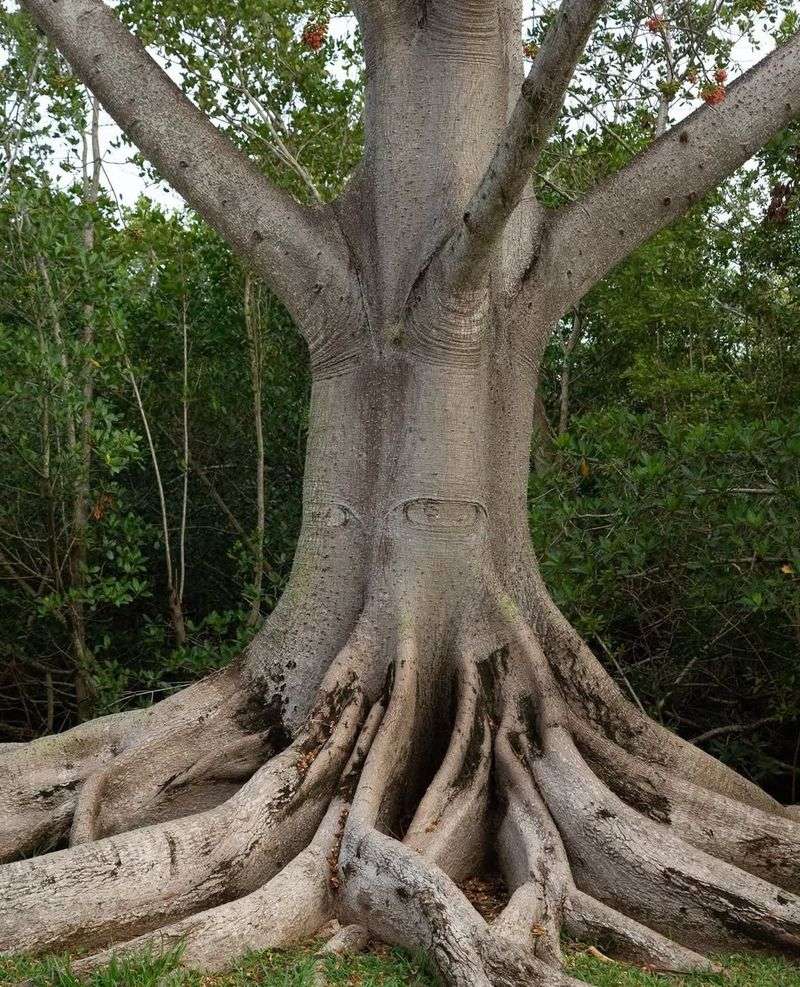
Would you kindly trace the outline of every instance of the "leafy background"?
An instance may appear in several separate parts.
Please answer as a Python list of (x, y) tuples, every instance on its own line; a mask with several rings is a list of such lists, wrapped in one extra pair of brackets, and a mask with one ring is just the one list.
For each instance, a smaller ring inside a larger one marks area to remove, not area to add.
[[(235, 656), (275, 603), (288, 576), (298, 530), (309, 382), (304, 350), (284, 310), (265, 290), (251, 287), (250, 325), (245, 316), (246, 274), (224, 245), (195, 217), (147, 198), (124, 207), (103, 175), (96, 202), (87, 193), (82, 159), (91, 171), (91, 100), (21, 14), (2, 6), (0, 29), (0, 342), (0, 740), (23, 740), (74, 724), (77, 718), (150, 702)], [(800, 335), (797, 330), (800, 283), (800, 129), (794, 125), (680, 224), (656, 238), (600, 284), (554, 334), (540, 382), (541, 412), (530, 483), (530, 525), (547, 581), (561, 606), (629, 694), (652, 715), (699, 742), (785, 800), (800, 801)], [(343, 4), (286, 0), (193, 3), (124, 0), (118, 8), (198, 102), (279, 183), (306, 201), (329, 200), (356, 168), (362, 142), (360, 48)], [(562, 119), (534, 181), (551, 206), (568, 201), (654, 139), (665, 122), (703, 100), (721, 72), (734, 74), (742, 37), (757, 50), (797, 28), (797, 11), (773, 0), (744, 0), (730, 5), (613, 3), (596, 30)], [(266, 508), (263, 545), (257, 529), (253, 366), (262, 391)], [(183, 635), (177, 632), (164, 558), (168, 545), (174, 569), (182, 568)], [(526, 22), (525, 41), (530, 59), (553, 11), (540, 5)], [(69, 440), (90, 408), (87, 463)], [(74, 508), (81, 489), (89, 491), (87, 524), (75, 526)], [(75, 612), (84, 614), (85, 654), (77, 653), (73, 625)], [(68, 560), (82, 539), (86, 562), (74, 579)], [(77, 701), (80, 676), (91, 682), (89, 700)], [(133, 155), (121, 139), (107, 155)], [(153, 463), (157, 461), (165, 500), (163, 513)], [(183, 455), (185, 409), (191, 455)]]

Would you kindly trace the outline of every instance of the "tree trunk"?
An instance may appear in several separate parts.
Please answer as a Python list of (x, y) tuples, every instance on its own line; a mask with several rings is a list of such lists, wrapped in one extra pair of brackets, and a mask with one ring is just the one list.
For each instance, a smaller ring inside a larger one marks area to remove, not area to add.
[[(454, 984), (568, 984), (559, 970), (561, 928), (625, 957), (672, 971), (712, 968), (695, 950), (770, 946), (790, 951), (800, 949), (800, 898), (776, 888), (799, 889), (800, 826), (757, 788), (632, 709), (553, 605), (538, 576), (528, 531), (525, 495), (534, 397), (530, 367), (510, 354), (503, 329), (477, 297), (457, 311), (457, 326), (471, 325), (469, 345), (453, 346), (454, 312), (437, 305), (431, 333), (409, 322), (402, 338), (337, 364), (336, 373), (316, 373), (312, 397), (302, 532), (290, 584), (279, 606), (238, 664), (152, 709), (100, 720), (64, 735), (54, 761), (52, 740), (17, 748), (6, 758), (18, 786), (5, 836), (7, 855), (44, 846), (68, 831), (73, 849), (0, 869), (7, 920), (0, 943), (15, 950), (94, 948), (97, 954), (74, 965), (84, 971), (108, 958), (103, 948), (186, 941), (185, 963), (206, 968), (225, 965), (243, 950), (309, 937), (331, 916), (410, 947), (425, 936), (444, 981)], [(482, 921), (454, 884), (479, 870), (496, 852), (512, 898), (493, 927)]]
[[(89, 510), (91, 489), (92, 434), (94, 411), (94, 371), (92, 353), (95, 337), (95, 310), (91, 302), (83, 306), (83, 322), (82, 343), (86, 352), (80, 372), (81, 398), (81, 412), (75, 444), (77, 478), (72, 509), (72, 536), (68, 559), (69, 580), (71, 595), (68, 612), (73, 644), (75, 670), (74, 677), (78, 720), (91, 719), (95, 711), (96, 690), (92, 674), (94, 663), (87, 636), (85, 599), (87, 579)], [(97, 202), (102, 164), (99, 141), (99, 103), (94, 97), (91, 102), (91, 120), (88, 134), (83, 134), (83, 205), (93, 208)], [(91, 218), (84, 225), (82, 236), (84, 250), (88, 255), (94, 250), (95, 238), (94, 222)], [(88, 164), (91, 146), (91, 170)]]
[(563, 358), (561, 375), (559, 419), (558, 436), (564, 435), (568, 429), (570, 404), (570, 376), (573, 352), (580, 339), (582, 331), (582, 315), (580, 310), (577, 306), (572, 313), (572, 325), (569, 335), (563, 343)]
[[(283, 294), (309, 343), (313, 380), (301, 534), (289, 587), (240, 661), (153, 708), (89, 723), (69, 733), (7, 752), (0, 850), (10, 859), (68, 838), (70, 850), (0, 868), (1, 948), (19, 950), (90, 948), (95, 954), (74, 964), (85, 972), (116, 950), (182, 942), (184, 964), (220, 968), (249, 948), (280, 946), (315, 933), (330, 917), (413, 949), (425, 942), (446, 984), (475, 986), (573, 983), (560, 972), (560, 929), (646, 964), (669, 970), (709, 970), (712, 965), (694, 950), (753, 947), (800, 952), (800, 823), (758, 788), (633, 709), (554, 605), (539, 576), (528, 528), (526, 495), (538, 368), (553, 324), (575, 301), (576, 286), (605, 265), (575, 232), (577, 212), (560, 217), (571, 238), (564, 247), (532, 197), (521, 197), (525, 168), (542, 144), (598, 5), (567, 0), (515, 106), (521, 80), (521, 9), (515, 0), (427, 0), (414, 4), (358, 3), (367, 61), (366, 141), (362, 168), (317, 231), (313, 286), (304, 298)], [(133, 114), (137, 139), (181, 189), (206, 203), (208, 153), (195, 158), (188, 137), (180, 169), (139, 112), (92, 63), (92, 41), (73, 58), (124, 119)], [(511, 897), (491, 927), (472, 907), (455, 883), (497, 859)], [(65, 46), (72, 35), (49, 22), (77, 3), (84, 36), (106, 24), (92, 0), (25, 1)], [(281, 225), (229, 237), (255, 264), (280, 263)], [(213, 141), (183, 104), (163, 97), (182, 125)], [(293, 250), (306, 256), (314, 213), (305, 214)], [(207, 213), (224, 232), (238, 203)], [(228, 175), (249, 174), (240, 159), (222, 147)], [(144, 95), (162, 106), (154, 68)], [(125, 67), (129, 44), (107, 28), (115, 46)]]
[(265, 453), (263, 429), (262, 374), (260, 299), (254, 288), (252, 276), (247, 272), (244, 282), (244, 314), (248, 348), (253, 405), (253, 416), (256, 445), (256, 523), (253, 541), (254, 554), (253, 569), (252, 598), (248, 621), (251, 626), (258, 626), (261, 620), (262, 589), (265, 564), (264, 543), (266, 524)]

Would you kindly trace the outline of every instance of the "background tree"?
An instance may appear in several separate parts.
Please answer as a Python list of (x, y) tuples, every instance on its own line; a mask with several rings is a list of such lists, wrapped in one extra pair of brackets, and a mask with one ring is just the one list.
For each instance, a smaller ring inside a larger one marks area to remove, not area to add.
[[(777, 801), (631, 707), (549, 598), (534, 561), (524, 509), (536, 373), (554, 324), (638, 244), (682, 215), (798, 112), (796, 35), (720, 96), (721, 77), (707, 104), (605, 180), (556, 209), (523, 192), (544, 151), (599, 6), (568, 1), (552, 19), (515, 104), (521, 66), (519, 10), (491, 5), (358, 6), (367, 61), (364, 156), (356, 174), (334, 207), (304, 207), (264, 178), (192, 105), (101, 4), (77, 0), (45, 5), (26, 3), (147, 157), (252, 265), (285, 304), (309, 343), (313, 381), (303, 523), (291, 578), (278, 607), (238, 662), (158, 706), (90, 724), (64, 736), (8, 752), (7, 840), (9, 856), (59, 839), (69, 830), (70, 851), (0, 871), (10, 906), (6, 947), (35, 948), (128, 941), (138, 948), (151, 937), (185, 940), (188, 963), (219, 962), (250, 943), (275, 944), (318, 928), (331, 911), (395, 942), (427, 941), (442, 976), (452, 983), (567, 983), (558, 970), (558, 930), (608, 930), (618, 949), (671, 969), (707, 969), (703, 958), (659, 933), (700, 949), (731, 941), (796, 948), (800, 923), (796, 865), (799, 824)], [(493, 816), (499, 827), (498, 854), (513, 896), (494, 928), (488, 928), (452, 882), (478, 865)], [(677, 49), (662, 17), (655, 25), (673, 73)], [(317, 21), (303, 31), (307, 48), (319, 50), (325, 35)], [(664, 129), (671, 96), (661, 88), (654, 130)], [(773, 191), (772, 211), (783, 214), (788, 193)], [(531, 923), (545, 930), (532, 944)]]

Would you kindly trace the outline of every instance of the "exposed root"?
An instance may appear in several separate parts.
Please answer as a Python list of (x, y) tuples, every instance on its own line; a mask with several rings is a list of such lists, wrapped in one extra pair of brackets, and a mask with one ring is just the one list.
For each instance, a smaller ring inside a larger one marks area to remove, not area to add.
[(699, 787), (775, 815), (787, 816), (787, 810), (761, 789), (701, 749), (684, 740), (647, 716), (631, 704), (591, 651), (556, 606), (545, 587), (538, 571), (534, 566), (531, 591), (533, 602), (532, 624), (536, 627), (561, 690), (579, 719), (588, 720), (607, 736), (630, 753), (654, 763)]
[(371, 940), (370, 932), (362, 926), (355, 924), (339, 926), (326, 943), (318, 951), (314, 969), (313, 982), (313, 987), (327, 987), (331, 982), (327, 974), (327, 959), (332, 956), (338, 956), (353, 955), (364, 951)]
[[(70, 846), (93, 841), (116, 831), (135, 827), (145, 820), (149, 824), (212, 808), (233, 795), (282, 745), (274, 743), (269, 731), (241, 736), (231, 736), (230, 724), (223, 718), (216, 738), (213, 729), (203, 741), (212, 745), (200, 755), (192, 744), (188, 763), (182, 771), (172, 771), (166, 777), (163, 768), (153, 780), (142, 780), (142, 765), (154, 758), (163, 759), (164, 737), (149, 733), (144, 742), (127, 751), (102, 770), (92, 775), (80, 789), (69, 838)], [(119, 807), (125, 791), (137, 790), (139, 805), (126, 808), (120, 815)], [(184, 741), (192, 743), (192, 735), (203, 728), (199, 722)], [(170, 733), (171, 751), (175, 737)]]
[(189, 914), (251, 892), (275, 874), (308, 843), (325, 812), (360, 725), (363, 700), (358, 693), (342, 708), (330, 707), (313, 722), (308, 732), (259, 771), (236, 795), (219, 808), (176, 822), (156, 825), (33, 860), (8, 865), (0, 870), (0, 896), (7, 914), (0, 933), (0, 949), (33, 952), (68, 949), (74, 946), (101, 946), (140, 934)]
[(128, 738), (138, 734), (146, 719), (145, 710), (106, 717), (86, 723), (60, 736), (46, 737), (28, 744), (3, 744), (0, 750), (0, 862), (11, 861), (35, 852), (46, 852), (63, 840), (69, 832), (78, 791), (86, 778), (112, 758)]
[(65, 733), (0, 751), (0, 791), (4, 792), (0, 812), (0, 861), (14, 860), (33, 852), (46, 852), (69, 837), (72, 845), (212, 808), (229, 798), (268, 758), (289, 742), (273, 719), (250, 709), (235, 665), (212, 675), (149, 709), (117, 714), (83, 724)]
[[(339, 916), (362, 926), (381, 939), (414, 949), (423, 942), (446, 984), (474, 987), (535, 983), (547, 987), (576, 983), (538, 961), (532, 950), (497, 937), (444, 871), (404, 844), (381, 832), (379, 827), (392, 823), (393, 792), (404, 766), (403, 752), (413, 731), (413, 713), (417, 691), (415, 641), (402, 640), (395, 686), (383, 728), (369, 754), (346, 825), (338, 861), (343, 882), (339, 895)], [(451, 777), (452, 767), (461, 759), (455, 754), (444, 762), (445, 777)], [(439, 799), (441, 776), (437, 776), (428, 805)], [(469, 702), (461, 705), (468, 717)]]
[[(338, 912), (341, 920), (360, 925), (384, 940), (415, 948), (424, 941), (448, 983), (486, 987), (490, 984), (472, 940), (483, 920), (453, 883), (434, 865), (424, 865), (418, 853), (378, 831), (375, 826), (392, 825), (397, 809), (396, 790), (406, 771), (406, 755), (413, 737), (418, 688), (416, 642), (411, 635), (399, 641), (394, 688), (381, 731), (368, 756), (345, 827), (339, 855), (339, 868), (343, 882), (339, 894)], [(409, 882), (410, 876), (417, 878), (417, 886)]]
[(363, 952), (367, 947), (371, 938), (367, 929), (357, 924), (340, 926), (331, 937), (321, 948), (318, 953), (319, 957), (348, 955)]
[(455, 987), (516, 987), (528, 983), (549, 987), (566, 987), (577, 982), (540, 962), (533, 952), (495, 935), (457, 887), (438, 867), (429, 863), (409, 848), (376, 830), (365, 832), (353, 829), (343, 845), (343, 855), (350, 872), (344, 891), (343, 906), (349, 918), (364, 925), (379, 938), (414, 950), (424, 945), (444, 982)]
[[(342, 813), (347, 807), (347, 785), (343, 784), (329, 806), (311, 843), (269, 881), (252, 893), (135, 938), (121, 945), (73, 963), (73, 972), (83, 974), (105, 964), (114, 956), (139, 952), (144, 949), (165, 949), (182, 946), (181, 965), (187, 968), (214, 972), (227, 970), (240, 957), (249, 951), (286, 947), (309, 939), (331, 918), (333, 905), (329, 858), (340, 833)], [(382, 708), (376, 705), (367, 718), (342, 778), (359, 771), (380, 723)]]
[(512, 898), (492, 926), (496, 932), (526, 946), (532, 946), (536, 955), (546, 963), (558, 967), (561, 963), (560, 939), (564, 905), (572, 885), (569, 863), (557, 830), (528, 773), (514, 754), (512, 745), (517, 742), (508, 719), (504, 719), (499, 733), (497, 746), (498, 780), (507, 796), (507, 806), (498, 838), (500, 860)]
[(112, 957), (149, 949), (159, 951), (182, 946), (181, 965), (191, 969), (213, 972), (225, 971), (240, 957), (250, 951), (272, 948), (283, 948), (312, 937), (330, 915), (330, 900), (325, 853), (318, 845), (312, 844), (262, 887), (250, 894), (133, 939), (122, 945), (72, 963), (73, 972), (82, 975), (108, 963)]
[(613, 956), (655, 970), (674, 973), (709, 973), (720, 972), (720, 967), (705, 957), (672, 941), (574, 888), (565, 903), (564, 915), (566, 932), (573, 941), (588, 943), (599, 947)]
[(597, 774), (623, 801), (654, 821), (670, 826), (676, 834), (693, 846), (787, 890), (800, 893), (800, 822), (739, 803), (720, 795), (710, 793), (656, 765), (634, 757), (583, 724), (573, 726), (576, 743)]
[(440, 768), (422, 800), (405, 835), (405, 842), (429, 860), (434, 862), (456, 882), (470, 876), (480, 867), (485, 850), (486, 826), (486, 812), (490, 783), (492, 737), (480, 680), (475, 662), (466, 662), (460, 670), (458, 685), (458, 708), (450, 745)]
[(800, 899), (680, 841), (670, 829), (640, 815), (614, 795), (593, 775), (563, 728), (551, 726), (545, 731), (542, 749), (528, 749), (528, 763), (565, 843), (578, 886), (608, 904), (684, 944), (704, 948), (770, 948), (800, 953)]
[(510, 902), (494, 925), (495, 930), (524, 942), (533, 934), (536, 938), (537, 955), (554, 966), (560, 963), (559, 937), (563, 926), (571, 938), (600, 946), (616, 957), (668, 972), (711, 972), (717, 968), (710, 961), (582, 893), (574, 885), (567, 855), (557, 829), (523, 762), (526, 738), (525, 725), (514, 715), (512, 706), (498, 738), (498, 760), (508, 777), (509, 805), (499, 837), (507, 883), (515, 889)]
[[(800, 898), (775, 886), (800, 888), (800, 821), (752, 796), (734, 773), (701, 770), (700, 782), (686, 778), (700, 761), (674, 771), (678, 748), (654, 749), (662, 734), (636, 721), (573, 642), (537, 636), (511, 599), (494, 583), (469, 601), (479, 612), (434, 646), (415, 624), (416, 599), (408, 597), (387, 630), (383, 612), (362, 618), (329, 669), (303, 731), (287, 746), (269, 709), (246, 711), (235, 670), (199, 685), (197, 695), (36, 744), (0, 748), (0, 770), (17, 771), (5, 817), (6, 850), (60, 839), (71, 829), (72, 849), (0, 867), (0, 950), (36, 952), (89, 947), (99, 951), (73, 965), (83, 975), (119, 953), (181, 945), (184, 965), (201, 970), (225, 970), (247, 950), (286, 946), (309, 938), (334, 919), (343, 924), (319, 954), (318, 981), (325, 983), (325, 955), (359, 950), (371, 937), (429, 953), (444, 983), (461, 987), (577, 987), (561, 970), (561, 931), (620, 958), (670, 972), (712, 972), (715, 966), (692, 949), (761, 947), (800, 954)], [(512, 896), (490, 926), (454, 883), (479, 872), (487, 859), (498, 859)], [(380, 699), (381, 678), (392, 654), (396, 655), (389, 699)], [(24, 787), (18, 759), (39, 765)], [(21, 819), (33, 823), (34, 843), (24, 843)], [(118, 828), (151, 824), (119, 835)]]

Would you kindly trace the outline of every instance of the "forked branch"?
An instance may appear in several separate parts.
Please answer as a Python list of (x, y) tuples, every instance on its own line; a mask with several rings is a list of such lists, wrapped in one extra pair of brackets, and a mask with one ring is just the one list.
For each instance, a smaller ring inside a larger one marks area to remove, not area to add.
[(531, 294), (546, 285), (549, 298), (556, 299), (560, 310), (547, 313), (554, 320), (576, 303), (603, 276), (655, 233), (675, 222), (800, 114), (800, 33), (757, 63), (730, 86), (725, 102), (718, 106), (702, 106), (582, 199), (561, 209), (554, 219), (546, 245), (532, 271), (520, 302), (527, 304)]
[(489, 166), (468, 204), (459, 227), (446, 246), (443, 256), (449, 282), (455, 286), (477, 277), (487, 262), (508, 218), (519, 203), (526, 185), (556, 123), (574, 70), (582, 54), (603, 0), (564, 0), (525, 80), (519, 98)]
[(274, 187), (247, 157), (217, 129), (169, 77), (101, 0), (21, 0), (22, 5), (69, 61), (77, 75), (96, 95), (104, 107), (159, 172), (216, 231), (262, 276), (279, 298), (287, 304), (299, 325), (308, 324), (310, 309), (331, 300), (347, 300), (353, 291), (345, 243), (329, 212), (302, 206), (287, 193)]

